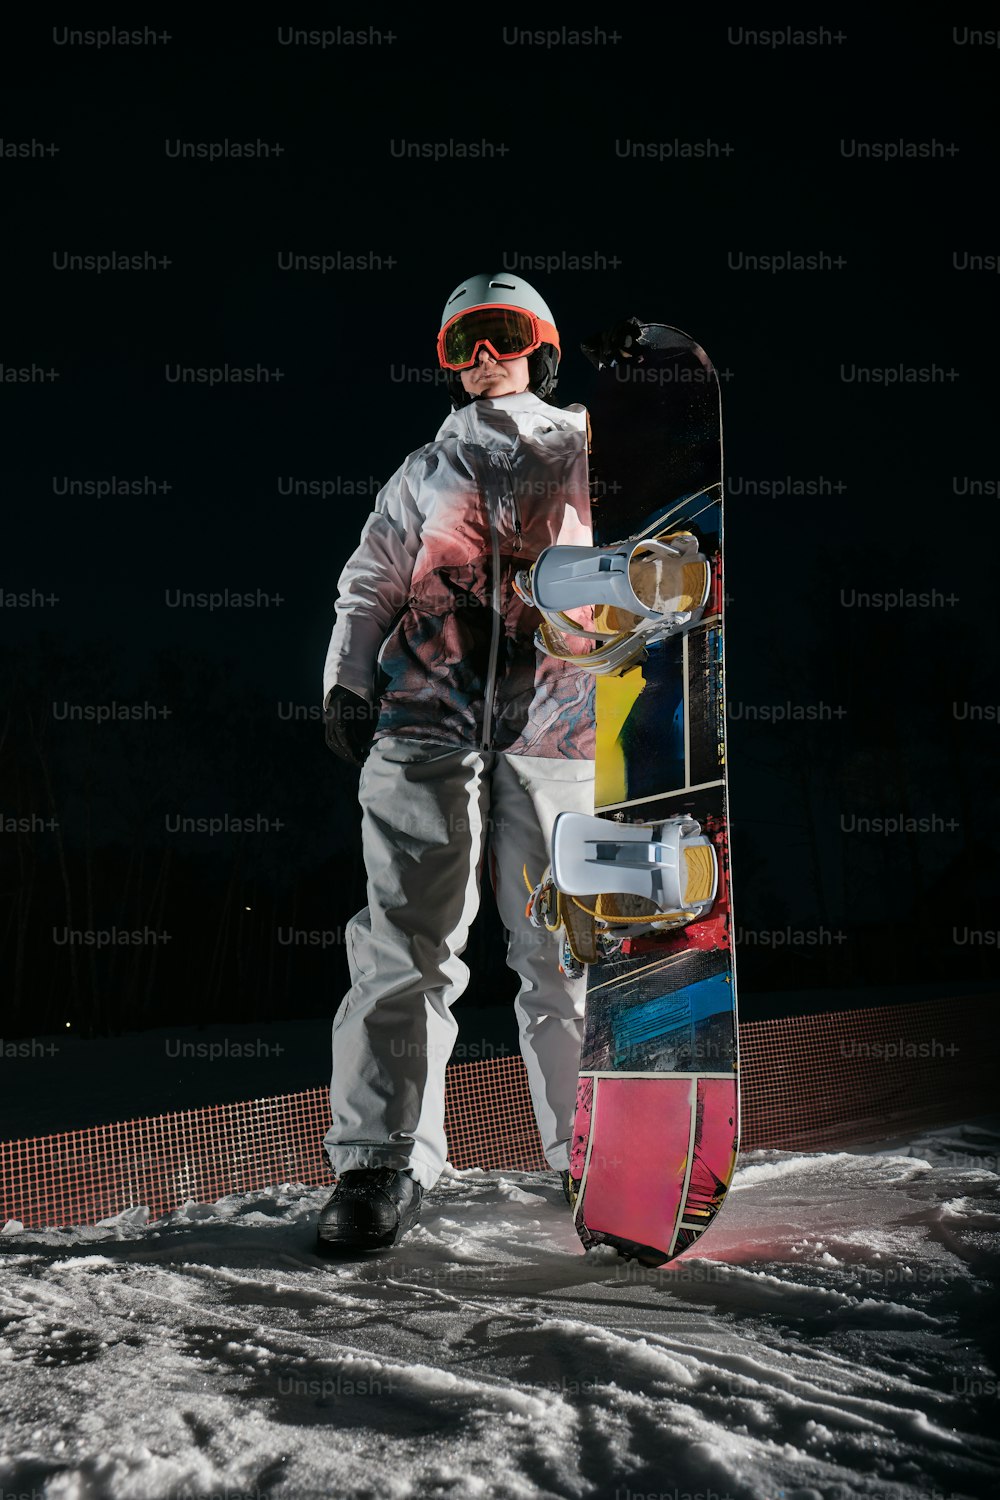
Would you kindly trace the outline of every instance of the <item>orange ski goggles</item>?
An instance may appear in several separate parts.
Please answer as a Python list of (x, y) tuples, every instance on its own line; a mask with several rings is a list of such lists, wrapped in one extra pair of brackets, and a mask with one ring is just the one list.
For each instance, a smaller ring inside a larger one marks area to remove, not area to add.
[(442, 368), (459, 370), (471, 367), (476, 361), (480, 348), (485, 346), (496, 360), (508, 360), (528, 355), (547, 342), (560, 351), (559, 338), (554, 325), (521, 308), (494, 303), (459, 312), (444, 325), (437, 338), (438, 361)]

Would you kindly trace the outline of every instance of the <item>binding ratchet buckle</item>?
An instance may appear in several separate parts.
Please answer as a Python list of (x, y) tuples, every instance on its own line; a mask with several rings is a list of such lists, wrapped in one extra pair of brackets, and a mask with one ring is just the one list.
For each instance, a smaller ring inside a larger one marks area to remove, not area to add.
[[(686, 629), (701, 618), (710, 593), (711, 567), (692, 532), (678, 531), (660, 539), (634, 540), (603, 548), (554, 545), (544, 549), (531, 567), (517, 572), (513, 588), (524, 601), (538, 609), (544, 620), (535, 633), (535, 644), (548, 655), (598, 675), (621, 673), (642, 657), (647, 646)], [(566, 610), (594, 607), (594, 629), (586, 629), (571, 618)], [(585, 653), (570, 650), (567, 637), (585, 637), (601, 643)]]
[(560, 969), (570, 977), (579, 977), (585, 965), (610, 957), (627, 937), (676, 929), (707, 916), (718, 892), (718, 860), (714, 846), (695, 819), (681, 815), (657, 823), (624, 825), (581, 813), (558, 813), (553, 826), (551, 862), (537, 885), (531, 887), (526, 912), (532, 924), (560, 934)]

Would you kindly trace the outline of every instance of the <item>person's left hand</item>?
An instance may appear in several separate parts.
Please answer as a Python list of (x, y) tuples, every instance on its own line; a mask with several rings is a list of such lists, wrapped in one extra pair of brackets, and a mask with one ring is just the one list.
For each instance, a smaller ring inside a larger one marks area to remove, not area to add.
[(326, 745), (340, 758), (358, 767), (363, 764), (376, 727), (379, 714), (379, 706), (370, 704), (361, 696), (339, 685), (335, 685), (331, 690), (329, 703), (324, 712)]

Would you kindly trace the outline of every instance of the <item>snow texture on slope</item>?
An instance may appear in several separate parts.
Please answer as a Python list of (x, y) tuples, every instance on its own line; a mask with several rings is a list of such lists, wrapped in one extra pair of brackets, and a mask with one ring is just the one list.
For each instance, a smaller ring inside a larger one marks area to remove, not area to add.
[(996, 1342), (999, 1134), (981, 1125), (939, 1130), (885, 1151), (745, 1155), (728, 1202), (700, 1252), (654, 1271), (579, 1246), (555, 1174), (448, 1172), (427, 1201), (420, 1225), (396, 1251), (357, 1263), (320, 1261), (312, 1252), (312, 1223), (326, 1193), (288, 1186), (186, 1209), (150, 1225), (141, 1209), (79, 1231), (27, 1231), (9, 1224), (2, 1237), (0, 1494), (51, 1500), (172, 1500), (176, 1497), (574, 1497), (829, 1500), (924, 1500), (995, 1494), (999, 1459)]

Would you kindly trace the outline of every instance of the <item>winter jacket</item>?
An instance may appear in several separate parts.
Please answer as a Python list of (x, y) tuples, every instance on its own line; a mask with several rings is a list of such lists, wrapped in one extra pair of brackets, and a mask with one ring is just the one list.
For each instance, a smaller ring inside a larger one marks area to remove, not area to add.
[[(339, 577), (335, 623), (324, 670), (324, 702), (336, 683), (381, 706), (375, 734), (427, 740), (450, 747), (477, 747), (545, 757), (594, 759), (595, 678), (543, 654), (533, 642), (540, 615), (514, 592), (511, 579), (549, 544), (592, 544), (587, 457), (587, 416), (581, 405), (559, 409), (528, 393), (477, 400), (447, 416), (434, 440), (410, 455), (379, 493), (356, 548)], [(591, 608), (571, 614), (584, 629), (593, 623)], [(586, 637), (570, 641), (575, 651), (589, 650)]]

